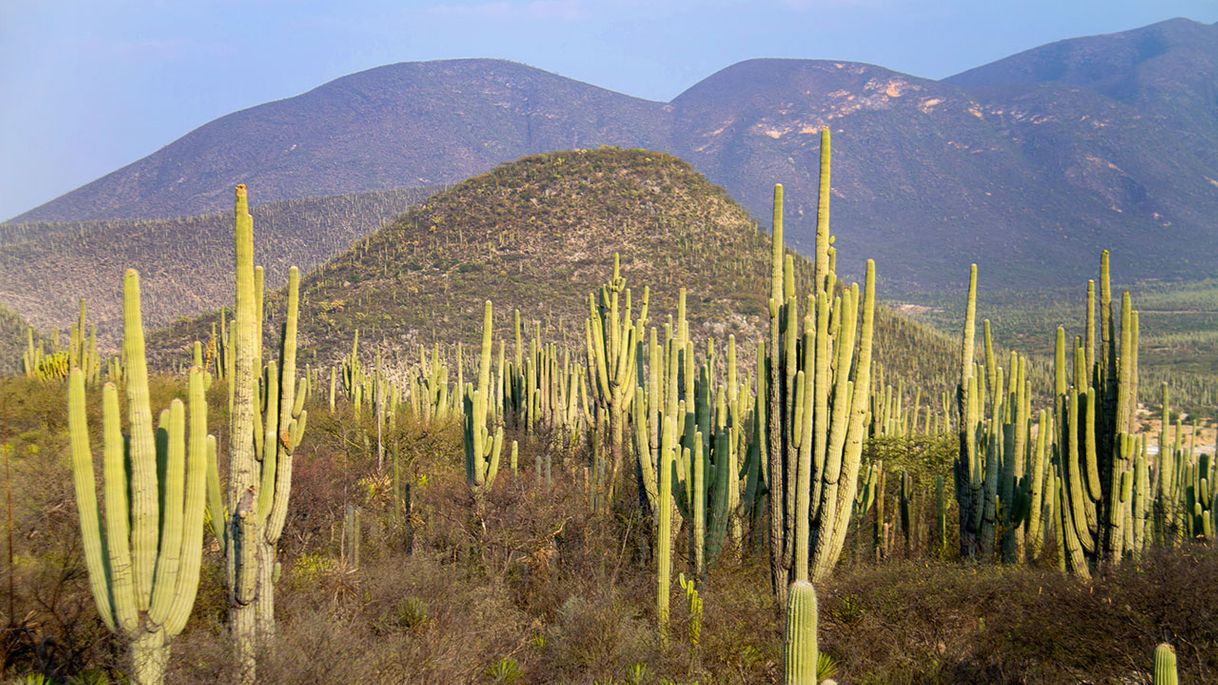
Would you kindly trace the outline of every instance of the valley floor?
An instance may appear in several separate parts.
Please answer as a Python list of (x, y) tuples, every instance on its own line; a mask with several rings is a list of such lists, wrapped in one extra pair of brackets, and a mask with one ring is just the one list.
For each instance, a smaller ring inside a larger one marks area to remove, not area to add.
[[(386, 462), (378, 469), (375, 430), (341, 406), (335, 415), (318, 406), (295, 466), (291, 514), (283, 537), (277, 644), (261, 658), (260, 681), (271, 683), (774, 683), (782, 677), (782, 613), (771, 597), (764, 549), (740, 557), (727, 552), (698, 587), (705, 607), (697, 627), (675, 585), (670, 645), (662, 651), (655, 636), (655, 574), (630, 492), (610, 511), (593, 512), (580, 478), (560, 466), (565, 456), (574, 465), (581, 455), (556, 451), (542, 438), (521, 436), (521, 472), (503, 474), (483, 503), (471, 497), (460, 461), (461, 441), (458, 425), (424, 427), (405, 421), (384, 436)], [(847, 544), (847, 556), (820, 592), (820, 643), (842, 683), (1148, 683), (1152, 649), (1164, 640), (1178, 649), (1182, 682), (1211, 682), (1218, 677), (1218, 555), (1210, 545), (1190, 544), (1102, 576), (1089, 586), (1062, 575), (1051, 557), (1032, 567), (963, 564), (930, 533), (929, 519), (906, 544), (894, 505), (888, 507), (882, 555), (876, 553), (874, 512), (858, 522)], [(83, 565), (70, 475), (62, 386), (9, 378), (0, 380), (0, 437), (13, 506), (13, 562), (3, 568), (11, 594), (2, 601), (4, 676), (43, 673), (63, 682), (114, 682), (124, 666), (122, 648), (98, 620)], [(199, 595), (185, 633), (174, 642), (169, 681), (178, 683), (228, 682), (233, 676), (226, 634), (222, 559), (210, 540)], [(360, 555), (352, 560), (342, 523), (350, 506), (360, 508)], [(175, 383), (156, 378), (152, 389), (154, 406), (181, 392)], [(555, 468), (550, 486), (538, 480), (533, 461), (549, 452)], [(213, 421), (219, 435), (225, 426), (223, 393), (213, 388)], [(394, 495), (395, 472), (399, 489), (410, 483), (412, 507), (407, 515)], [(673, 571), (688, 571), (681, 534)]]

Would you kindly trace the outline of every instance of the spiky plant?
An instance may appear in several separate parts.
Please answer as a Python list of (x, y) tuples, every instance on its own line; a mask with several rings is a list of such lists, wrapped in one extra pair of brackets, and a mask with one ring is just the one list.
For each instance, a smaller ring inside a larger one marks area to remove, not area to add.
[[(771, 519), (771, 579), (773, 591), (782, 599), (791, 574), (809, 561), (797, 558), (807, 541), (801, 539), (800, 526), (810, 520), (814, 523), (802, 537), (814, 536), (811, 576), (816, 580), (829, 574), (841, 553), (855, 498), (871, 391), (871, 360), (875, 302), (874, 263), (868, 259), (864, 289), (855, 284), (838, 292), (829, 229), (829, 133), (822, 130), (820, 205), (818, 209), (817, 251), (811, 292), (806, 295), (805, 313), (801, 316), (792, 257), (784, 252), (782, 221), (783, 186), (776, 185), (774, 197), (768, 372), (769, 380), (766, 414), (770, 424), (767, 437)], [(801, 498), (801, 492), (811, 489), (810, 497)]]
[(202, 371), (196, 367), (189, 374), (189, 431), (187, 435), (186, 407), (177, 398), (160, 415), (159, 426), (153, 427), (141, 315), (138, 273), (128, 269), (124, 285), (124, 353), (127, 360), (126, 396), (129, 431), (123, 436), (117, 387), (109, 382), (103, 388), (103, 440), (104, 516), (98, 507), (85, 405), (86, 372), (79, 367), (72, 369), (69, 381), (69, 430), (77, 505), (91, 590), (105, 626), (128, 639), (131, 652), (131, 678), (142, 685), (163, 682), (171, 638), (179, 634), (187, 622), (196, 595), (201, 563), (207, 455), (215, 449), (215, 439), (206, 433), (207, 409)]

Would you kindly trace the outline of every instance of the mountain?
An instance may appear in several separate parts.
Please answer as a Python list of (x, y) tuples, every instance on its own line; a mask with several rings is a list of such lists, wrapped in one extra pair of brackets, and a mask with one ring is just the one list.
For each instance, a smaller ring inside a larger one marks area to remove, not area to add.
[(1218, 24), (1208, 25), (1180, 18), (1125, 32), (1064, 40), (1028, 50), (945, 79), (949, 83), (968, 88), (1033, 86), (1049, 84), (1085, 88), (1119, 101), (1153, 105), (1167, 101), (1211, 103), (1216, 86), (1212, 77), (1218, 67)]
[[(526, 322), (540, 321), (547, 338), (581, 346), (589, 295), (610, 278), (616, 253), (637, 311), (645, 288), (649, 288), (649, 322), (658, 328), (675, 313), (678, 288), (687, 288), (691, 331), (698, 339), (711, 335), (723, 346), (729, 334), (737, 336), (742, 364), (752, 366), (753, 345), (766, 330), (770, 241), (742, 207), (680, 159), (658, 152), (608, 148), (540, 154), (501, 166), (427, 199), (303, 279), (301, 289), (300, 349), (303, 363), (331, 364), (348, 352), (357, 328), (364, 354), (371, 358), (373, 349), (383, 349), (387, 360), (417, 359), (417, 346), (464, 340), (471, 350), (478, 342), (484, 300), (493, 300), (499, 337), (510, 335), (515, 308)], [(876, 359), (929, 389), (945, 387), (957, 343), (882, 306), (877, 316)], [(208, 337), (214, 316), (177, 323), (154, 340), (162, 363), (183, 358), (191, 342)], [(810, 282), (811, 264), (800, 256), (796, 270), (802, 282)], [(268, 299), (268, 312), (275, 316), (282, 304), (282, 292)]]
[[(40, 330), (65, 329), (76, 321), (78, 298), (87, 298), (90, 322), (98, 324), (99, 341), (105, 346), (122, 339), (122, 276), (128, 267), (141, 272), (144, 323), (150, 327), (166, 325), (180, 317), (191, 316), (231, 304), (234, 251), (232, 208), (225, 212), (172, 219), (119, 219), (79, 222), (0, 224), (0, 301), (19, 311)], [(286, 282), (288, 268), (294, 263), (307, 271), (349, 248), (351, 244), (397, 216), (431, 192), (426, 189), (402, 189), (259, 204), (252, 210), (258, 218), (257, 258), (266, 268), (266, 285), (274, 289)]]
[(845, 272), (859, 274), (863, 257), (876, 257), (888, 286), (911, 293), (962, 284), (969, 262), (978, 262), (992, 281), (1022, 288), (1073, 283), (1089, 271), (1100, 248), (1111, 248), (1133, 278), (1182, 279), (1207, 273), (1218, 253), (1218, 133), (1218, 27), (1179, 19), (1117, 34), (1067, 40), (1027, 51), (937, 82), (870, 65), (818, 60), (751, 59), (713, 74), (666, 104), (640, 100), (517, 64), (491, 60), (462, 60), (391, 65), (344, 77), (302, 95), (222, 117), (144, 159), (18, 217), (23, 220), (162, 216), (225, 209), (232, 184), (243, 180), (264, 200), (452, 182), (532, 152), (604, 145), (658, 149), (685, 159), (759, 217), (768, 215), (772, 182), (787, 184), (788, 234), (798, 246), (810, 246), (814, 229), (820, 128), (828, 125), (834, 134), (833, 215)]
[(232, 186), (244, 182), (265, 201), (453, 183), (530, 152), (604, 144), (656, 147), (661, 141), (662, 106), (506, 61), (474, 59), (388, 65), (340, 78), (301, 95), (243, 110), (208, 123), (149, 156), (16, 218), (16, 222), (127, 218), (170, 217), (219, 211), (230, 206)]

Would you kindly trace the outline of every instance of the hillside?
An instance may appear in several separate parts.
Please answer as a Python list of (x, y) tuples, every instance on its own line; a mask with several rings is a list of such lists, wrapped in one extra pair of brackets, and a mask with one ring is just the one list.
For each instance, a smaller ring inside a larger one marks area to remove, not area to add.
[[(477, 343), (484, 299), (494, 301), (498, 334), (508, 335), (517, 307), (526, 322), (541, 321), (547, 338), (581, 346), (589, 295), (611, 276), (613, 253), (621, 254), (623, 276), (633, 291), (636, 309), (644, 286), (650, 286), (650, 322), (659, 328), (675, 312), (677, 288), (687, 287), (690, 327), (696, 337), (714, 336), (722, 346), (730, 333), (738, 338), (742, 363), (750, 367), (754, 344), (765, 327), (771, 242), (741, 207), (684, 162), (661, 152), (606, 148), (535, 155), (507, 164), (431, 197), (305, 278), (302, 284), (301, 348), (304, 361), (327, 365), (348, 352), (357, 327), (365, 356), (380, 346), (391, 359), (417, 359), (417, 345), (460, 340)], [(877, 319), (877, 359), (898, 374), (921, 379), (930, 387), (949, 376), (955, 343), (928, 328), (882, 307)], [(178, 356), (195, 337), (206, 338), (211, 318), (176, 325), (157, 342), (162, 350)], [(809, 278), (810, 264), (801, 256), (797, 270), (802, 278)]]
[(21, 371), (22, 355), (25, 349), (28, 324), (21, 316), (0, 303), (0, 376)]
[(1218, 165), (1218, 28), (1180, 19), (1117, 34), (1073, 39), (1037, 48), (938, 82), (870, 65), (820, 60), (749, 60), (711, 75), (666, 104), (640, 100), (521, 65), (490, 59), (395, 64), (340, 78), (310, 92), (219, 118), (146, 158), (18, 217), (27, 220), (170, 216), (227, 209), (232, 184), (247, 181), (263, 201), (453, 182), (530, 153), (606, 144), (662, 150), (685, 159), (759, 218), (768, 212), (770, 183), (781, 180), (788, 187), (788, 232), (797, 246), (810, 244), (819, 127), (831, 125), (841, 154), (835, 173), (835, 225), (842, 238), (843, 270), (857, 274), (865, 255), (881, 260), (888, 286), (911, 293), (961, 285), (969, 262), (978, 262), (990, 277), (1007, 286), (1068, 285), (1089, 271), (1091, 256), (1106, 246), (1127, 264), (1131, 278), (1198, 278), (1218, 256)]
[[(113, 343), (121, 333), (122, 275), (128, 267), (141, 271), (145, 325), (162, 327), (177, 318), (195, 315), (231, 303), (233, 253), (231, 208), (226, 212), (164, 220), (118, 220), (0, 225), (0, 301), (20, 312), (40, 330), (65, 329), (75, 320), (79, 297), (87, 298), (91, 321), (97, 323), (101, 343)], [(264, 203), (255, 208), (260, 228), (258, 258), (267, 268), (267, 285), (277, 287), (285, 282), (289, 265), (295, 264), (306, 270), (316, 267), (426, 196), (427, 189), (403, 189), (390, 191)]]

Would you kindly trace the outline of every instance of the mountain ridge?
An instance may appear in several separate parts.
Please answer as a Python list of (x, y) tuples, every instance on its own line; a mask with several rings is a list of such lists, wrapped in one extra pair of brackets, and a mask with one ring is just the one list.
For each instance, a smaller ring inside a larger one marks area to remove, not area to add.
[[(893, 283), (914, 291), (961, 283), (969, 262), (989, 262), (987, 272), (1003, 282), (1067, 282), (1086, 269), (1101, 246), (1130, 255), (1133, 278), (1159, 277), (1171, 269), (1190, 274), (1218, 257), (1218, 231), (1207, 218), (1218, 212), (1218, 70), (1218, 28), (1188, 20), (1170, 20), (1131, 31), (1058, 41), (937, 81), (870, 65), (845, 61), (759, 58), (728, 65), (664, 103), (632, 97), (512, 62), (480, 59), (401, 63), (347, 75), (300, 95), (224, 116), (191, 132), (154, 154), (22, 215), (25, 220), (121, 214), (136, 216), (224, 209), (231, 185), (245, 181), (265, 200), (455, 182), (511, 160), (539, 152), (604, 145), (656, 149), (687, 160), (759, 217), (767, 216), (771, 183), (782, 182), (788, 187), (788, 231), (795, 245), (807, 248), (813, 234), (820, 127), (829, 126), (835, 135), (834, 213), (846, 272), (859, 274), (863, 255), (880, 259)], [(1125, 91), (1087, 77), (1088, 64), (1125, 65)], [(1038, 68), (1047, 61), (1056, 65), (1054, 74)], [(1181, 62), (1197, 66), (1182, 75)]]

